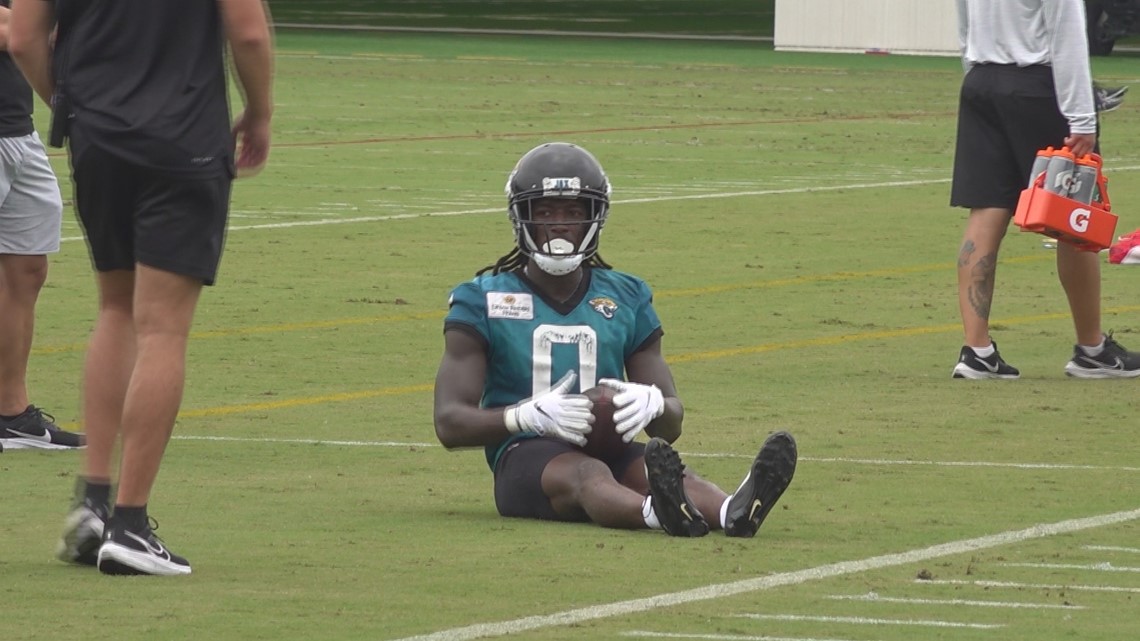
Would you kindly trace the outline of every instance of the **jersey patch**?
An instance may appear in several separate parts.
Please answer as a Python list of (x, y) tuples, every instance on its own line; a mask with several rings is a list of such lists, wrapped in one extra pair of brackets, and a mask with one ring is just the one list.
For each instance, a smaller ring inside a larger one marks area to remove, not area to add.
[(607, 319), (612, 319), (618, 309), (618, 305), (613, 299), (606, 297), (597, 297), (589, 300), (589, 305), (597, 312)]
[(496, 292), (488, 292), (486, 296), (487, 302), (487, 315), (489, 319), (500, 318), (507, 319), (530, 320), (534, 319), (534, 308), (533, 295), (524, 293)]

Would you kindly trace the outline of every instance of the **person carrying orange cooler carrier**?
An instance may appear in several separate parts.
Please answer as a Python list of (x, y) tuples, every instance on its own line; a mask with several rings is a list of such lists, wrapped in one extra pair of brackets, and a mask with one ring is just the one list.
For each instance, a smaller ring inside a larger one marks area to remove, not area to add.
[[(1128, 351), (1102, 328), (1100, 248), (1106, 247), (1115, 227), (1098, 154), (1098, 111), (1093, 92), (1083, 0), (957, 0), (960, 47), (965, 74), (960, 90), (950, 206), (969, 210), (957, 257), (957, 290), (964, 340), (951, 376), (961, 379), (1018, 379), (1021, 372), (1003, 359), (990, 333), (999, 251), (1012, 219), (1024, 228), (1057, 238), (1055, 271), (1066, 297), (1076, 341), (1062, 371), (1069, 376), (1084, 379), (1140, 377), (1140, 353)], [(1041, 335), (1031, 327), (1025, 335)]]

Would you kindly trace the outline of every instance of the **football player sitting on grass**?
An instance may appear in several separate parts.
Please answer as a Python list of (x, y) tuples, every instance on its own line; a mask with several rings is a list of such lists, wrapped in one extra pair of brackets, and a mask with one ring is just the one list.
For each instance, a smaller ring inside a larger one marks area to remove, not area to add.
[[(718, 528), (733, 537), (752, 537), (793, 478), (797, 457), (795, 440), (786, 432), (775, 432), (764, 442), (739, 488), (731, 495), (693, 473), (670, 445), (681, 435), (684, 411), (661, 348), (662, 329), (648, 285), (640, 279), (612, 269), (596, 251), (610, 208), (610, 182), (596, 158), (578, 145), (550, 142), (532, 149), (518, 161), (507, 183), (509, 216), (514, 228), (516, 248), (452, 291), (444, 327), (445, 348), (435, 383), (434, 418), (437, 437), (446, 448), (483, 447), (494, 478), (494, 499), (500, 516), (592, 523), (611, 528), (660, 529), (673, 536), (696, 537)], [(595, 417), (594, 406), (584, 392), (598, 386), (613, 390), (610, 415)], [(604, 423), (618, 434), (606, 451), (584, 450), (595, 426), (602, 430)], [(634, 439), (645, 431), (648, 443)]]

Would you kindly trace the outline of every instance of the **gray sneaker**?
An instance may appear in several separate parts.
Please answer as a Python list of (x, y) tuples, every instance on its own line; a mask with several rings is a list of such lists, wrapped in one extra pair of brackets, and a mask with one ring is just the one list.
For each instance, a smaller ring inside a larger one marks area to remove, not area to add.
[(1125, 95), (1129, 88), (1128, 86), (1114, 87), (1103, 87), (1095, 83), (1093, 84), (1094, 95), (1094, 105), (1097, 112), (1103, 113), (1112, 111), (1118, 108), (1121, 104)]
[(10, 450), (23, 449), (72, 449), (85, 447), (86, 443), (85, 435), (62, 430), (54, 422), (54, 417), (33, 405), (29, 405), (21, 414), (8, 419), (0, 418), (0, 447)]
[(1065, 365), (1065, 373), (1071, 377), (1086, 379), (1127, 378), (1140, 377), (1140, 353), (1130, 352), (1114, 340), (1110, 332), (1105, 338), (1105, 345), (1103, 351), (1096, 356), (1090, 356), (1078, 345), (1074, 345), (1074, 354), (1071, 360)]
[(85, 499), (81, 499), (72, 509), (66, 517), (62, 536), (57, 546), (56, 557), (65, 562), (82, 565), (96, 566), (98, 553), (101, 545), (109, 510), (106, 506), (98, 506)]

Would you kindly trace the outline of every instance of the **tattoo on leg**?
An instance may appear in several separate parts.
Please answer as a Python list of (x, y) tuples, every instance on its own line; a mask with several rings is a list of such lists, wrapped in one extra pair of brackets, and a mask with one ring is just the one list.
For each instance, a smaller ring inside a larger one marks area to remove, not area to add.
[(971, 257), (976, 249), (975, 245), (972, 241), (967, 239), (964, 242), (960, 250), (957, 264), (959, 268), (965, 267), (968, 264)]
[(971, 282), (968, 288), (968, 300), (977, 315), (984, 320), (989, 320), (992, 303), (996, 270), (996, 253), (978, 258), (971, 270)]

